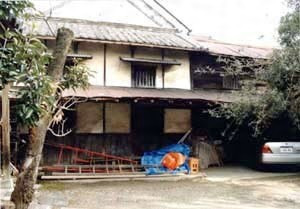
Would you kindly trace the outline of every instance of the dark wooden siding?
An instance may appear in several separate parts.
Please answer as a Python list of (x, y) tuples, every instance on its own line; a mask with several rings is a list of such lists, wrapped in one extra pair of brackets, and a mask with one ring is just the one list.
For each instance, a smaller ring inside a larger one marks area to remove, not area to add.
[[(61, 138), (57, 138), (52, 136), (48, 136), (46, 142), (47, 143), (63, 144), (90, 150), (125, 157), (142, 156), (144, 152), (148, 151), (152, 151), (171, 144), (176, 142), (181, 138), (183, 134), (117, 134), (74, 134)], [(58, 159), (59, 153), (59, 148), (49, 146), (45, 145), (43, 152), (43, 159), (40, 165), (51, 165), (56, 164)], [(65, 164), (70, 164), (75, 154), (70, 151), (64, 151), (62, 163)]]
[(222, 89), (238, 89), (239, 87), (238, 78), (230, 76), (224, 76), (224, 68), (223, 70), (224, 65), (218, 61), (218, 56), (208, 55), (210, 54), (204, 53), (196, 53), (191, 55), (191, 70), (193, 81), (192, 81), (194, 90), (195, 89), (199, 88)]
[[(109, 154), (120, 156), (133, 156), (134, 154), (131, 144), (130, 139), (131, 139), (130, 135), (122, 134), (72, 134), (62, 138), (57, 138), (52, 136), (48, 136), (46, 142), (47, 143), (63, 144), (72, 146), (84, 149), (86, 149), (98, 152), (103, 152)], [(59, 152), (59, 148), (49, 146), (45, 145), (43, 152), (43, 165), (49, 165), (57, 163)], [(63, 163), (67, 164), (71, 162), (73, 156), (71, 151), (64, 151)]]

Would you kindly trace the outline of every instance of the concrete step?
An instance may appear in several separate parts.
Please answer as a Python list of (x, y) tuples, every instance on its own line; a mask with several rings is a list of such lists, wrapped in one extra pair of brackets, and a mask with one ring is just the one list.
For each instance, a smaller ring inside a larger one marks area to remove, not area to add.
[(13, 179), (11, 178), (9, 179), (0, 179), (1, 190), (0, 191), (0, 200), (8, 201), (10, 200), (11, 192), (12, 194), (14, 184), (13, 183)]

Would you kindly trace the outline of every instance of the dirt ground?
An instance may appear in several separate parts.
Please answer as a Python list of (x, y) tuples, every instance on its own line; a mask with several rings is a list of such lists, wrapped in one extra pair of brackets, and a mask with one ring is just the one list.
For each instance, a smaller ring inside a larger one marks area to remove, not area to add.
[(285, 176), (267, 177), (258, 179), (215, 181), (211, 181), (201, 178), (197, 179), (183, 180), (175, 182), (157, 181), (137, 181), (115, 182), (100, 182), (87, 180), (78, 182), (43, 182), (36, 195), (32, 208), (46, 209), (84, 209), (82, 208), (91, 209), (155, 209), (212, 209), (216, 208), (221, 209), (225, 208), (229, 209), (247, 209), (254, 208), (265, 209), (282, 208), (287, 209), (300, 208), (300, 175)]

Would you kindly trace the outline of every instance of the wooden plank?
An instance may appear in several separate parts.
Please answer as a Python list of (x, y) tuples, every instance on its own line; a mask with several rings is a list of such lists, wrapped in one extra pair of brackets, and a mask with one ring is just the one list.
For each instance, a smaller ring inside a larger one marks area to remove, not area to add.
[(147, 174), (144, 172), (124, 172), (120, 174), (119, 172), (114, 172), (113, 174), (113, 172), (106, 174), (108, 173), (65, 173), (57, 172), (53, 172), (52, 171), (51, 176), (72, 176), (76, 175), (81, 176), (96, 176), (94, 175), (101, 176), (111, 176), (122, 175), (120, 176), (129, 175), (138, 175)]
[[(104, 164), (102, 165), (84, 165), (76, 164), (78, 165), (74, 164), (68, 164), (64, 165), (58, 165), (48, 166), (40, 167), (41, 169), (45, 169), (51, 167), (60, 167), (62, 168), (67, 166), (68, 167), (80, 168), (78, 167), (86, 168), (90, 168), (94, 166), (96, 167), (94, 168), (116, 168), (116, 165), (111, 164), (111, 165)], [(123, 169), (127, 168), (131, 168), (132, 166), (131, 164), (121, 164), (117, 166), (119, 167), (117, 168), (121, 167)], [(135, 167), (139, 167), (140, 166), (136, 166), (134, 165)], [(152, 167), (155, 165), (151, 165)], [(142, 164), (141, 166), (143, 166)]]
[(126, 57), (120, 57), (120, 61), (121, 60), (125, 62), (135, 63), (148, 64), (154, 64), (171, 65), (181, 65), (181, 63), (175, 60), (169, 60), (163, 59), (165, 60), (153, 59), (140, 58)]
[(103, 69), (103, 85), (106, 86), (106, 60), (107, 52), (106, 54), (107, 50), (107, 44), (104, 44), (104, 49), (103, 47), (104, 52), (103, 50), (104, 56), (103, 57), (104, 61), (103, 59), (103, 66), (104, 64)]
[(128, 179), (128, 180), (132, 178), (139, 179), (139, 178), (152, 179), (164, 179), (177, 177), (184, 176), (190, 176), (182, 173), (177, 173), (179, 174), (166, 174), (154, 175), (138, 174), (118, 174), (102, 175), (104, 174), (98, 175), (72, 175), (48, 176), (45, 175), (41, 176), (41, 179), (44, 180), (51, 180), (58, 179), (65, 180), (84, 179)]
[[(162, 87), (164, 90), (165, 84), (165, 65), (162, 65)], [(161, 49), (161, 55), (163, 61), (165, 58), (165, 49)]]

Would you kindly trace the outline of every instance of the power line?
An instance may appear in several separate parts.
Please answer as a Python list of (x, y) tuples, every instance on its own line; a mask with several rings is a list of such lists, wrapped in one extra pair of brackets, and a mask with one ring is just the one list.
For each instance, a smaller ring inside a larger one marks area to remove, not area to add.
[(156, 0), (152, 0), (158, 5), (166, 12), (172, 17), (185, 28), (188, 30), (188, 34), (187, 32), (188, 36), (192, 31), (191, 29), (180, 20), (167, 9), (160, 3)]

